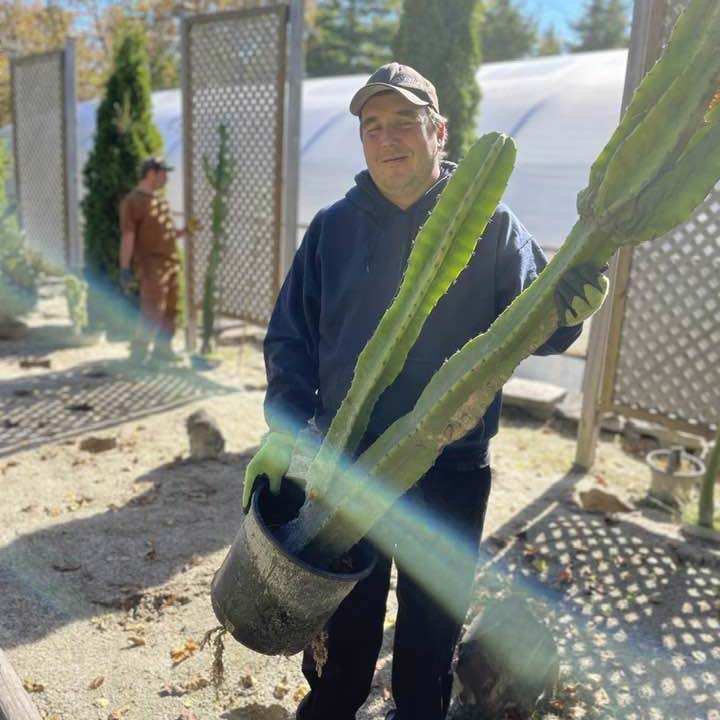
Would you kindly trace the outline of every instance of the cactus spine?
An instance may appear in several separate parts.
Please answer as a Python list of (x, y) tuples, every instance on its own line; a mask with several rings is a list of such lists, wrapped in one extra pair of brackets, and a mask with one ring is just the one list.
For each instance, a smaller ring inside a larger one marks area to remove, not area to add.
[(470, 431), (519, 362), (534, 351), (561, 323), (553, 300), (557, 284), (567, 270), (584, 262), (600, 269), (622, 245), (633, 245), (659, 237), (681, 222), (703, 201), (720, 177), (720, 110), (713, 106), (720, 70), (720, 6), (713, 0), (692, 0), (676, 27), (667, 50), (638, 89), (617, 130), (591, 170), (589, 185), (578, 197), (580, 217), (562, 247), (535, 282), (500, 315), (487, 332), (469, 341), (438, 370), (419, 398), (413, 410), (395, 422), (356, 461), (326, 485), (317, 485), (311, 472), (308, 485), (312, 491), (289, 535), (289, 547), (319, 561), (337, 557), (368, 533), (393, 502), (427, 471), (443, 448)]

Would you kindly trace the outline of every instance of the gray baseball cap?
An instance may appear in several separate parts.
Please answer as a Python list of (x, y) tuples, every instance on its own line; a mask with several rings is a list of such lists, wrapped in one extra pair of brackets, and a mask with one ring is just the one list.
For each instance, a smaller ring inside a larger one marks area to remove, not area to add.
[(390, 91), (396, 92), (415, 105), (432, 107), (435, 111), (439, 112), (439, 108), (436, 90), (432, 83), (410, 66), (392, 62), (381, 67), (371, 75), (364, 86), (356, 92), (350, 103), (350, 112), (354, 115), (359, 116), (364, 105), (370, 98), (379, 93)]

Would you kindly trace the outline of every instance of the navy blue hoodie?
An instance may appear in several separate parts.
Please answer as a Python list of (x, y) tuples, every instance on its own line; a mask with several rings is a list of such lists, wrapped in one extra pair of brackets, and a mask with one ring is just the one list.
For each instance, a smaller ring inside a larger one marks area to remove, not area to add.
[[(267, 330), (264, 346), (268, 385), (265, 403), (265, 414), (269, 427), (297, 432), (312, 417), (322, 433), (326, 432), (350, 385), (356, 359), (397, 292), (415, 236), (428, 215), (456, 165), (444, 161), (439, 181), (410, 208), (402, 210), (382, 195), (366, 170), (356, 176), (356, 184), (341, 200), (317, 213), (308, 229), (281, 290)], [(507, 206), (499, 205), (468, 265), (431, 313), (398, 378), (379, 398), (360, 451), (378, 437), (394, 420), (411, 410), (425, 385), (444, 360), (476, 335), (485, 331), (508, 304), (535, 279), (548, 261), (539, 246)], [(501, 396), (499, 392), (475, 430), (444, 450), (437, 464), (489, 463), (488, 443), (498, 430)], [(581, 326), (559, 329), (535, 354), (563, 352), (580, 334)]]

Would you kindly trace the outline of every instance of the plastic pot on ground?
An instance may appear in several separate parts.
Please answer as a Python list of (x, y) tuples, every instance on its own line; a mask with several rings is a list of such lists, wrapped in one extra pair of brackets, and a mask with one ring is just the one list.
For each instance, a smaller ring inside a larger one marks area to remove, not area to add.
[(697, 484), (704, 472), (704, 463), (698, 458), (679, 447), (659, 449), (652, 451), (646, 456), (646, 461), (651, 471), (651, 484), (649, 494), (654, 498), (673, 507), (678, 507), (683, 500)]

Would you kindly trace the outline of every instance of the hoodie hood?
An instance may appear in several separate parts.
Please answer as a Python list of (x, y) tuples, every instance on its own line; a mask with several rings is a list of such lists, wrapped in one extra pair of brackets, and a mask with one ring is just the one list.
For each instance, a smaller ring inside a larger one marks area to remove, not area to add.
[(355, 176), (355, 185), (346, 194), (346, 199), (355, 206), (377, 219), (382, 218), (393, 213), (411, 213), (418, 210), (429, 211), (434, 207), (437, 197), (444, 188), (449, 178), (457, 166), (455, 162), (441, 161), (440, 176), (436, 183), (430, 187), (426, 193), (411, 206), (403, 210), (386, 198), (377, 187), (367, 169), (362, 171)]

